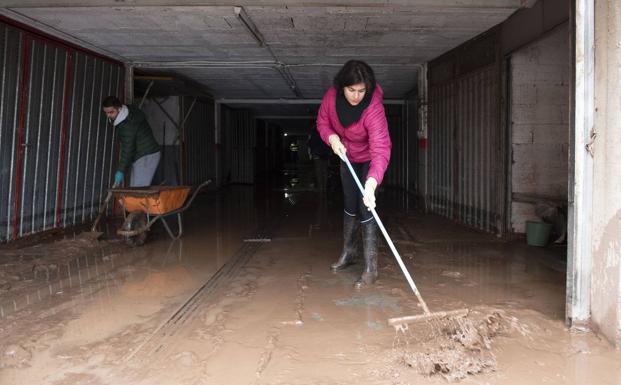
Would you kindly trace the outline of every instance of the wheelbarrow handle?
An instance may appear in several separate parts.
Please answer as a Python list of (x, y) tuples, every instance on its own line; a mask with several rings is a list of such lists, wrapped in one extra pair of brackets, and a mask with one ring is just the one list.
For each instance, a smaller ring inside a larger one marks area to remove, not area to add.
[[(106, 197), (102, 203), (101, 204), (99, 208), (98, 214), (93, 223), (91, 227), (91, 232), (95, 232), (97, 229), (99, 223), (113, 195), (112, 191), (108, 191)], [(115, 183), (112, 187), (113, 188), (118, 187), (118, 184)]]
[(197, 195), (199, 191), (211, 183), (213, 181), (210, 179), (208, 179), (197, 187), (190, 198), (187, 202), (186, 205), (179, 211), (184, 211), (190, 206)]

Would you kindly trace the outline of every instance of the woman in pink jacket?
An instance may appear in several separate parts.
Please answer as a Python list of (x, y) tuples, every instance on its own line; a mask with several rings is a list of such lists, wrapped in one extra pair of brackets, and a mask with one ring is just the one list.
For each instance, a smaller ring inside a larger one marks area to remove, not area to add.
[(354, 284), (358, 288), (374, 283), (377, 278), (377, 225), (369, 209), (375, 207), (375, 190), (382, 180), (390, 159), (391, 143), (383, 103), (383, 92), (380, 86), (376, 83), (373, 71), (369, 65), (362, 61), (350, 60), (340, 70), (334, 80), (334, 85), (324, 95), (317, 118), (317, 128), (322, 138), (342, 160), (345, 155), (350, 160), (358, 177), (364, 184), (365, 195), (361, 195), (345, 163), (341, 162), (340, 172), (344, 196), (343, 249), (338, 261), (330, 265), (333, 271), (341, 270), (351, 264), (357, 248), (355, 242), (358, 229), (362, 226), (363, 249), (365, 266), (362, 275)]

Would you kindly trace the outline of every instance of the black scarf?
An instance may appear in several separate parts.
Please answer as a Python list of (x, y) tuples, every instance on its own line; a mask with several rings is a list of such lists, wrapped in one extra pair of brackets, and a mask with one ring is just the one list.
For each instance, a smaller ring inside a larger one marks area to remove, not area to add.
[(345, 98), (343, 90), (339, 90), (337, 93), (336, 104), (336, 109), (337, 115), (342, 126), (345, 128), (358, 121), (364, 111), (369, 105), (371, 101), (374, 89), (370, 89), (365, 95), (362, 101), (357, 106), (352, 106)]

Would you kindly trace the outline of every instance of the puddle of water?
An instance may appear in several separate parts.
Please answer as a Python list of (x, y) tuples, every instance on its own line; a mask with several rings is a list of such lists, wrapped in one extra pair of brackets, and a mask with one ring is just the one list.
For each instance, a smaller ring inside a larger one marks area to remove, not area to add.
[(321, 315), (318, 313), (316, 312), (311, 314), (311, 319), (312, 319), (316, 321), (323, 321), (323, 319)]
[(397, 305), (397, 299), (383, 296), (383, 295), (375, 293), (375, 294), (366, 295), (362, 296), (355, 296), (348, 298), (333, 300), (337, 306), (362, 307), (367, 307), (372, 306), (377, 307), (383, 310), (385, 309), (389, 309), (396, 312), (401, 312), (401, 307)]
[(368, 328), (375, 330), (380, 330), (384, 328), (384, 326), (381, 322), (377, 321), (367, 321), (366, 324)]

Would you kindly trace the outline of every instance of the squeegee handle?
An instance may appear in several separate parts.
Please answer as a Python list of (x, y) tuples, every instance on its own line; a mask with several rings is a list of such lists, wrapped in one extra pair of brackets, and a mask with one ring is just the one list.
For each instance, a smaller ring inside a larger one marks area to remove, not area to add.
[[(400, 255), (396, 249), (381, 220), (375, 209), (371, 208), (370, 210), (390, 248), (409, 285), (419, 301), (425, 313), (430, 313), (430, 312), (417, 287), (414, 281), (406, 267)], [(342, 159), (347, 166), (358, 188), (364, 197), (364, 189), (347, 156), (343, 154)]]

